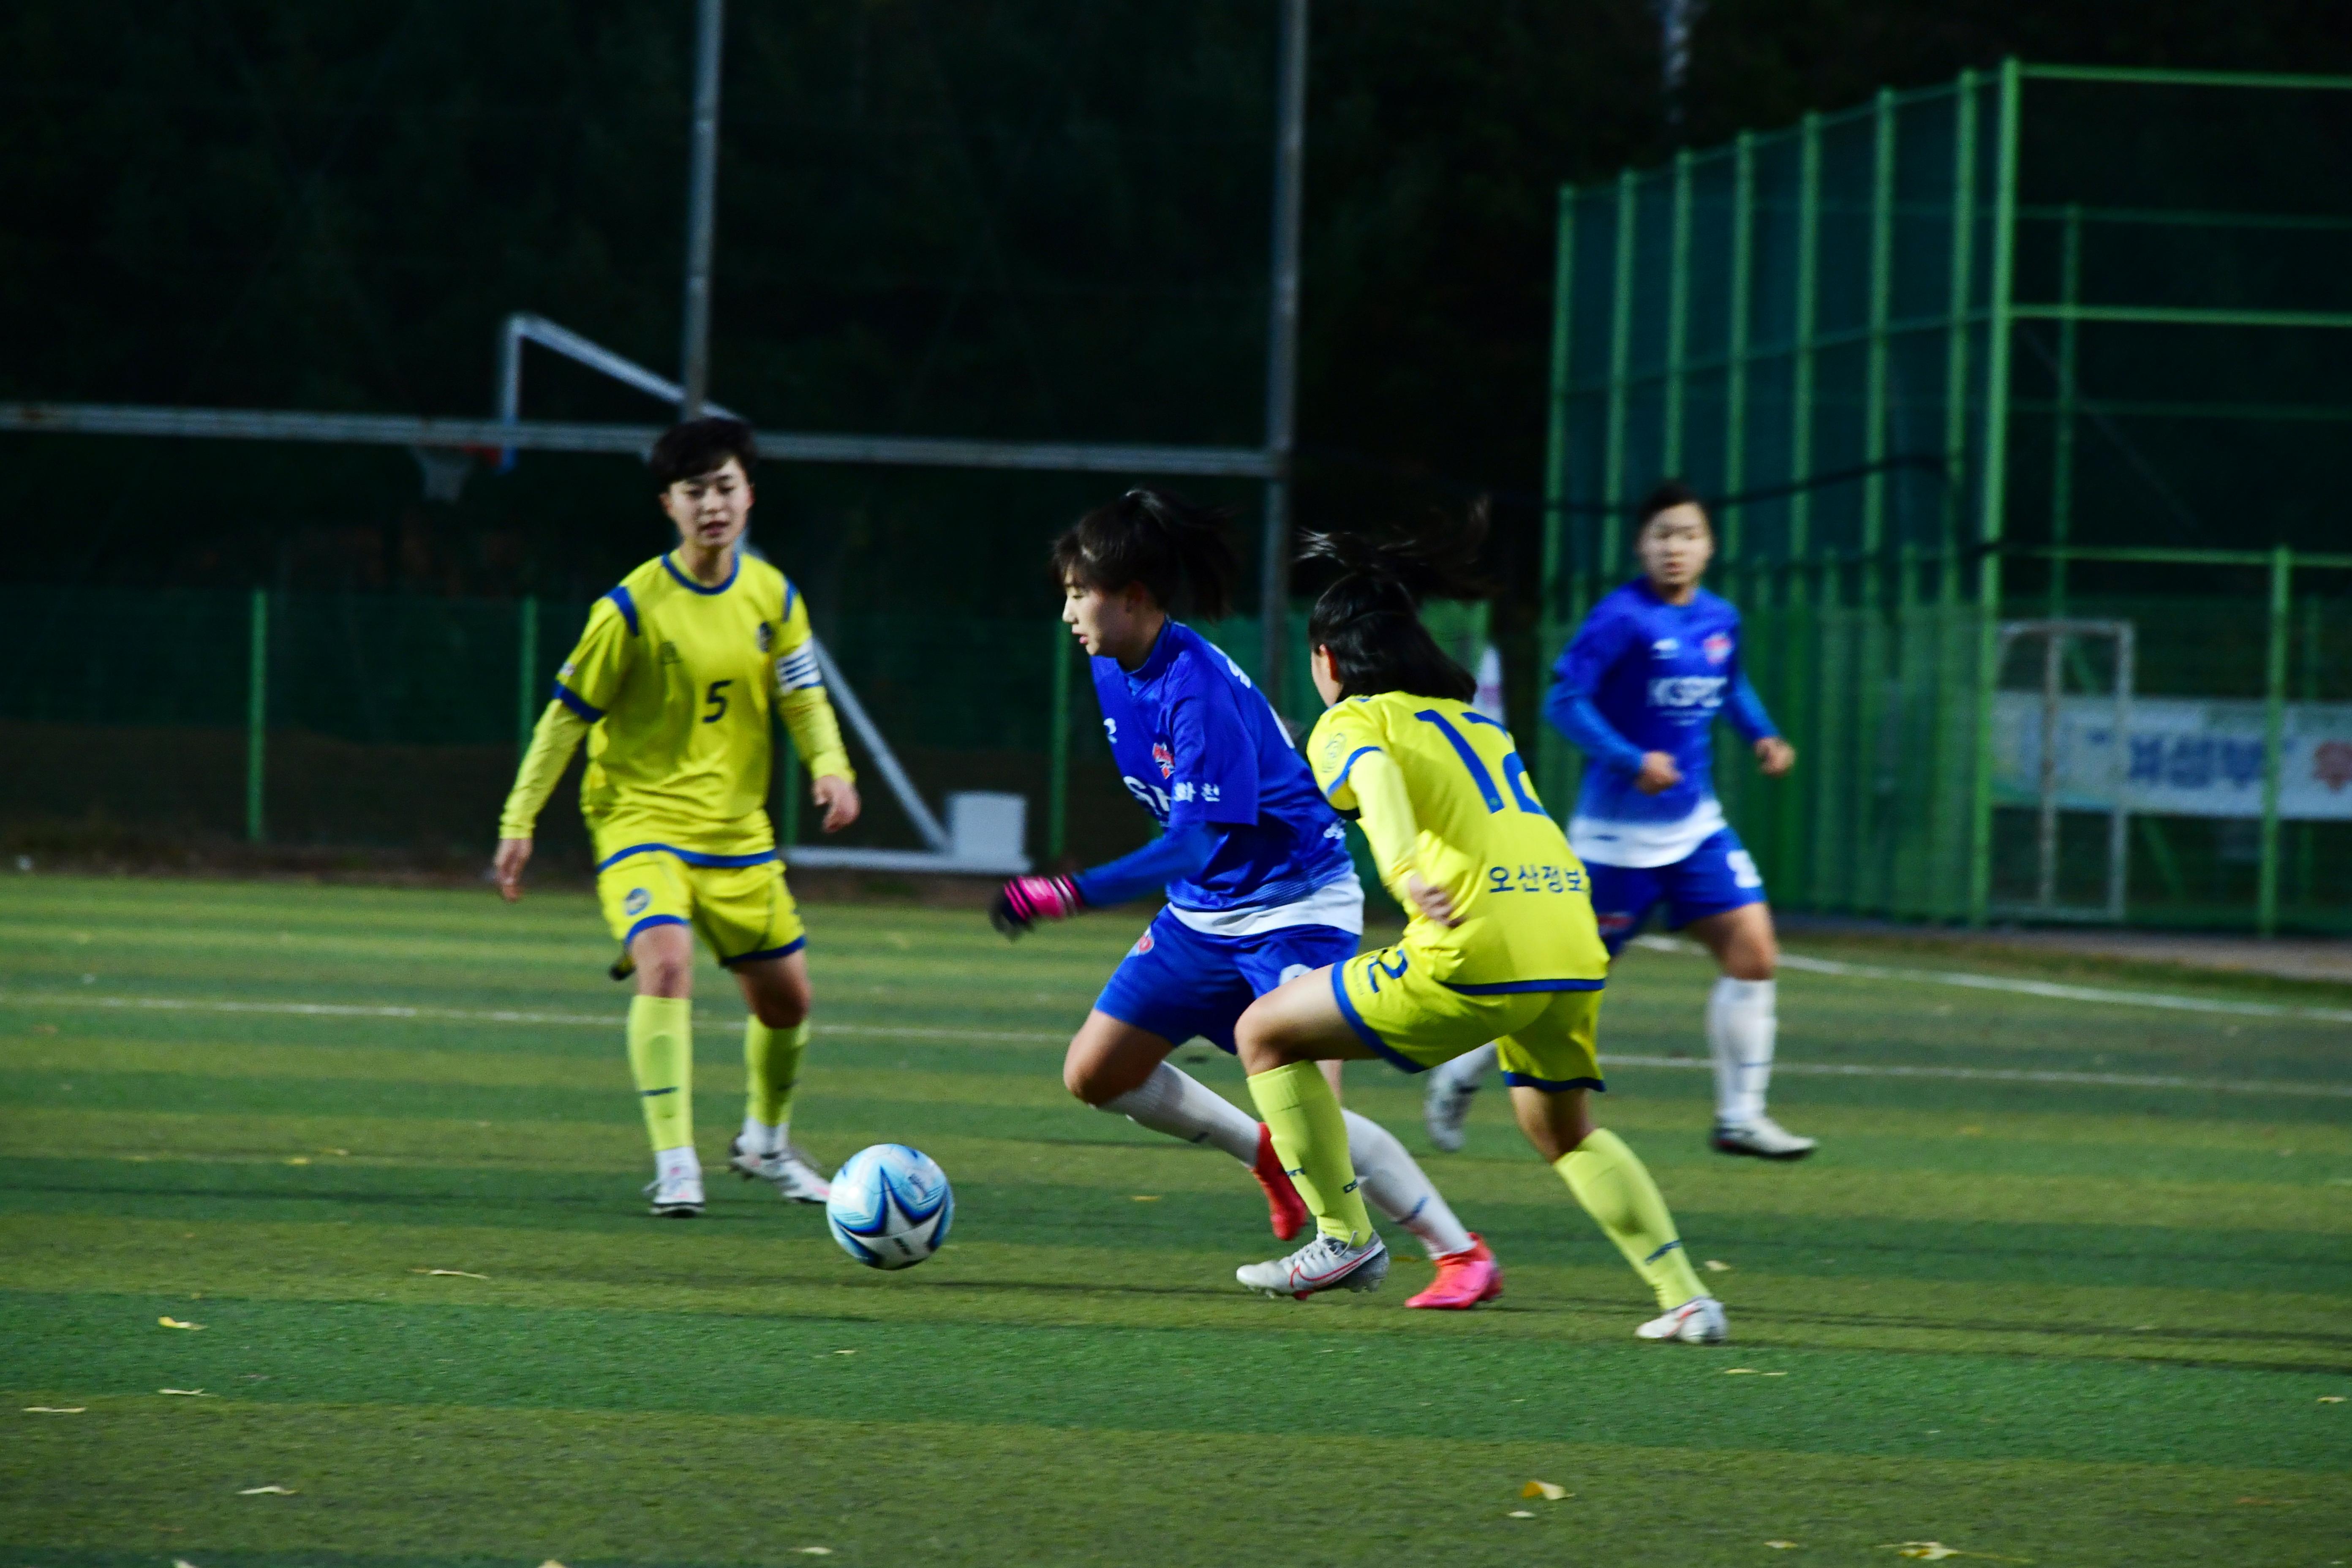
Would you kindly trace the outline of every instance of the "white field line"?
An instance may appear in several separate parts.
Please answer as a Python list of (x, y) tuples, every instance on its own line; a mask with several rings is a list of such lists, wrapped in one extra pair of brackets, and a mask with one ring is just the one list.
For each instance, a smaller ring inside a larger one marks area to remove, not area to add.
[[(2164, 993), (2083, 986), (1968, 973), (1891, 967), (1807, 957), (1783, 952), (1778, 962), (1785, 969), (1840, 977), (1915, 984), (1932, 984), (2054, 999), (2219, 1015), (2352, 1024), (2352, 1009), (2318, 1008), (2200, 997)], [(1705, 950), (1696, 943), (1667, 937), (1646, 936), (1634, 939), (1638, 946), (1681, 955), (1704, 955)]]
[[(624, 1016), (505, 1010), (111, 996), (47, 993), (0, 993), (0, 1005), (78, 1006), (103, 1009), (488, 1024), (583, 1026), (613, 1030), (625, 1023)], [(2206, 1092), (2269, 1094), (2305, 1098), (2352, 1098), (2352, 1085), (2031, 1069), (2003, 1069), (1870, 1064), (1819, 1064), (1780, 1061), (1774, 1068), (1780, 1075), (1928, 1079), (2184, 1089)], [(1067, 1037), (1057, 1033), (854, 1024), (817, 1025), (815, 1032), (826, 1035), (1059, 1045)], [(1611, 1053), (1606, 1065), (1675, 1070), (1713, 1070), (1707, 1059)], [(710, 1015), (699, 1016), (714, 1025), (733, 1021)]]

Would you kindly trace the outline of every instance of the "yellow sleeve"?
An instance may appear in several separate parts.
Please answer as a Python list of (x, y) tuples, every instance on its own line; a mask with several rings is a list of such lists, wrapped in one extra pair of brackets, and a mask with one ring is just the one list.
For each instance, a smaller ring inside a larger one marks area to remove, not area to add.
[(856, 775), (824, 687), (804, 603), (789, 581), (786, 585), (786, 607), (773, 662), (777, 707), (794, 746), (812, 777), (837, 776), (854, 784)]
[(1403, 773), (1384, 751), (1370, 750), (1358, 757), (1349, 781), (1359, 814), (1358, 820), (1366, 836), (1384, 883), (1409, 910), (1413, 907), (1404, 891), (1405, 878), (1417, 869), (1418, 826)]
[(558, 783), (590, 723), (560, 700), (551, 700), (541, 717), (500, 816), (499, 834), (501, 838), (528, 838), (533, 836), (536, 818)]
[(1376, 717), (1360, 702), (1345, 700), (1325, 710), (1307, 739), (1306, 753), (1318, 787), (1335, 808), (1346, 814), (1358, 810), (1358, 801), (1352, 787), (1352, 770), (1360, 757), (1385, 750), (1385, 736)]
[(600, 598), (593, 606), (579, 642), (558, 670), (553, 697), (588, 723), (597, 721), (614, 704), (642, 639), (638, 632), (637, 612), (625, 585)]

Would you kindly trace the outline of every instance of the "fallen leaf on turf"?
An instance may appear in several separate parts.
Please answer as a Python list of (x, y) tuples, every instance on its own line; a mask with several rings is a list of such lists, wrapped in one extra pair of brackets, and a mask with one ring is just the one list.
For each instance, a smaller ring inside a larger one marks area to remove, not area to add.
[(858, 1352), (854, 1349), (840, 1349), (831, 1352), (836, 1355), (848, 1356)]
[(162, 1388), (157, 1391), (159, 1394), (184, 1396), (196, 1396), (217, 1397), (201, 1389), (187, 1389)]
[(1744, 1367), (1738, 1367), (1725, 1370), (1723, 1375), (1740, 1375), (1744, 1374), (1752, 1375), (1758, 1374), (1758, 1369)]
[(285, 1160), (286, 1163), (291, 1165), (306, 1165), (311, 1163), (308, 1156), (294, 1156)]
[(799, 1553), (814, 1555), (829, 1555), (833, 1553), (833, 1549), (823, 1546), (806, 1546), (796, 1550)]
[(1541, 1498), (1550, 1500), (1559, 1500), (1571, 1495), (1562, 1487), (1555, 1483), (1536, 1479), (1529, 1479), (1522, 1489), (1521, 1496), (1528, 1499)]
[(1714, 1259), (1706, 1259), (1703, 1266), (1708, 1270), (1714, 1272), (1726, 1272), (1732, 1271), (1732, 1266), (1726, 1262)]
[(540, 1568), (565, 1568), (564, 1564), (555, 1559), (549, 1559), (541, 1564)]
[(1140, 1203), (1145, 1203), (1160, 1201), (1160, 1194), (1133, 1194), (1130, 1201)]
[(196, 1566), (184, 1559), (175, 1558), (173, 1562), (172, 1568), (196, 1568)]
[(172, 1329), (188, 1331), (199, 1331), (205, 1326), (193, 1322), (177, 1320), (169, 1316), (163, 1316), (158, 1319), (159, 1325)]
[(248, 1489), (241, 1489), (237, 1495), (244, 1496), (276, 1495), (282, 1496), (297, 1495), (293, 1489), (272, 1484)]
[(1958, 1551), (1932, 1541), (1901, 1543), (1895, 1547), (1899, 1556), (1912, 1559), (1940, 1560), (1964, 1554)]
[(1523, 1510), (1510, 1510), (1507, 1517), (1517, 1519), (1531, 1519), (1537, 1516), (1532, 1511)]
[(25, 1413), (55, 1414), (78, 1414), (86, 1412), (87, 1407), (66, 1407), (29, 1406), (24, 1407)]
[(2338, 1404), (2346, 1402), (2346, 1396), (2340, 1395), (2328, 1395), (2325, 1396), (2319, 1396), (2317, 1402), (2321, 1404)]
[(1783, 1377), (1788, 1375), (1785, 1372), (1778, 1371), (1763, 1372), (1759, 1375), (1767, 1377)]
[(432, 1276), (447, 1277), (459, 1277), (485, 1280), (488, 1279), (488, 1275), (461, 1270), (434, 1268), (412, 1269), (412, 1273)]
[(347, 1148), (321, 1148), (319, 1152), (341, 1156), (347, 1156), (352, 1152)]
[(1768, 1548), (1778, 1550), (1786, 1550), (1796, 1549), (1799, 1543), (1790, 1541), (1781, 1540), (1769, 1540), (1763, 1542)]

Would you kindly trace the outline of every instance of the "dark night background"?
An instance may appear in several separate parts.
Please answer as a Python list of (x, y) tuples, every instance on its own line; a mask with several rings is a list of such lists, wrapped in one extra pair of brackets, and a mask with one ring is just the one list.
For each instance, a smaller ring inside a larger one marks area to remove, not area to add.
[[(1, 22), (0, 396), (487, 415), (499, 319), (531, 309), (665, 371), (676, 364), (691, 7), (646, 0), (323, 7), (240, 0), (17, 0)], [(1258, 0), (1173, 5), (736, 0), (727, 38), (713, 395), (770, 428), (1251, 443), (1261, 434), (1274, 7)], [(1639, 163), (2001, 58), (2258, 69), (2352, 70), (2352, 29), (2331, 4), (1717, 0), (1700, 16), (1679, 124), (1661, 96), (1656, 19), (1638, 0), (1325, 0), (1315, 11), (1307, 191), (1300, 522), (1373, 521), (1492, 491), (1505, 581), (1532, 578), (1555, 188)], [(466, 595), (593, 595), (662, 542), (643, 473), (626, 459), (528, 455), (509, 476), (476, 469), (457, 505), (424, 501), (413, 459), (398, 450), (12, 436), (0, 473), (5, 581), (61, 584), (394, 589)], [(759, 533), (824, 606), (1003, 616), (1034, 591), (1041, 540), (1110, 480), (770, 467)], [(531, 351), (526, 415), (655, 421), (657, 405)], [(1255, 487), (1233, 489), (1254, 528)]]

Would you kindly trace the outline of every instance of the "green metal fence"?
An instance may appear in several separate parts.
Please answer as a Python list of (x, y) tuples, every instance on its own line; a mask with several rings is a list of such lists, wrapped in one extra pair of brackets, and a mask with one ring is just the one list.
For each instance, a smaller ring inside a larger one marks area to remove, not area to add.
[[(2162, 806), (2134, 812), (2127, 918), (2276, 928), (2352, 925), (2352, 839), (2330, 780), (2352, 760), (2340, 750), (2352, 555), (2342, 552), (2338, 461), (2352, 398), (2352, 79), (2050, 68), (2014, 62), (1927, 90), (1897, 94), (1561, 195), (1548, 462), (1542, 650), (1549, 658), (1596, 597), (1630, 574), (1630, 509), (1660, 476), (1681, 474), (1714, 500), (1722, 556), (1715, 584), (1743, 608), (1758, 684), (1805, 757), (1790, 782), (1768, 784), (1727, 754), (1726, 805), (1787, 905), (1978, 922), (2017, 904), (2017, 844), (2039, 813), (2000, 772), (2022, 675), (2000, 668), (2000, 625), (2034, 616), (2127, 617), (2145, 654), (2136, 686), (2172, 736), (2129, 733), (2135, 787)], [(2259, 755), (2261, 775), (2209, 808), (2179, 784), (2215, 748), (2235, 766)], [(1540, 767), (1551, 797), (1565, 799), (1578, 763), (1564, 740), (1547, 735)], [(2237, 703), (2255, 705), (2258, 742), (2233, 739)], [(2202, 721), (2168, 700), (2212, 700)], [(2069, 693), (2090, 691), (2073, 649)]]
[[(586, 620), (586, 603), (352, 594), (227, 593), (0, 588), (0, 615), (25, 635), (16, 678), (0, 688), (0, 836), (20, 846), (228, 842), (487, 855), (499, 806), (561, 662)], [(1110, 767), (1083, 659), (1046, 602), (1027, 620), (819, 614), (819, 631), (919, 788), (934, 806), (951, 790), (1006, 789), (1031, 801), (1030, 854), (1096, 861), (1140, 843), (1151, 828)], [(866, 819), (835, 842), (916, 847), (920, 838), (886, 789), (868, 787)], [(574, 771), (541, 821), (541, 840), (559, 853), (584, 854)], [(1254, 617), (1199, 627), (1254, 675), (1261, 644)], [(1287, 660), (1282, 707), (1297, 722), (1316, 711), (1302, 656)], [(1483, 608), (1445, 606), (1433, 616), (1465, 648), (1484, 636)], [(780, 772), (772, 809), (787, 843), (802, 836), (801, 792)]]

